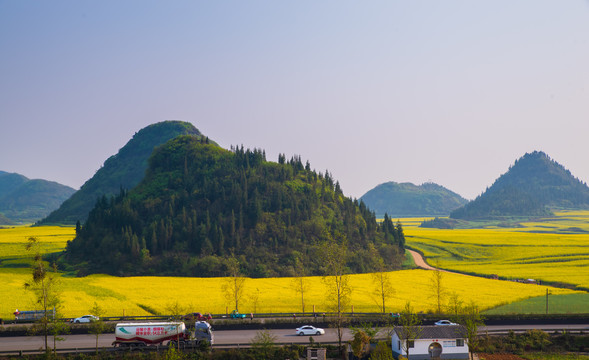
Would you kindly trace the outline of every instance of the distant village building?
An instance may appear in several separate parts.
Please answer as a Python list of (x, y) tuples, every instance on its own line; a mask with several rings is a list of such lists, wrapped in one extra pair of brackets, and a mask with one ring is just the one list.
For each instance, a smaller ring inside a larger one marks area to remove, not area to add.
[[(421, 330), (417, 338), (409, 343), (409, 355), (408, 360), (450, 359), (469, 359), (469, 349), (466, 336), (466, 328), (461, 325), (448, 325), (446, 326), (421, 326)], [(400, 355), (407, 357), (402, 341), (404, 341), (403, 330), (402, 326), (396, 326), (393, 330), (392, 339), (392, 352), (397, 360)]]

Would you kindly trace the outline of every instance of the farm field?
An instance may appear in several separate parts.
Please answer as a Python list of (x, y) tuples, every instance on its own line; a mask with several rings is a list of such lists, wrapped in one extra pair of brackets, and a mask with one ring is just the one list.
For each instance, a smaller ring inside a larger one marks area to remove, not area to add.
[(420, 228), (416, 226), (405, 226), (405, 233), (408, 247), (419, 251), (426, 257), (429, 264), (445, 269), (471, 274), (488, 275), (494, 274), (504, 279), (532, 279), (550, 283), (567, 283), (580, 290), (589, 290), (589, 226), (589, 212), (561, 212), (554, 218), (533, 222), (525, 222), (514, 228), (459, 229), (449, 230)]
[[(62, 315), (66, 317), (79, 316), (89, 312), (96, 301), (106, 311), (105, 316), (130, 315), (146, 315), (150, 313), (168, 313), (170, 307), (177, 303), (187, 312), (197, 311), (221, 314), (232, 310), (231, 302), (225, 299), (222, 288), (225, 280), (220, 278), (142, 277), (131, 277), (123, 278), (104, 275), (94, 275), (81, 278), (60, 276), (60, 288), (62, 303)], [(11, 319), (15, 309), (30, 310), (35, 308), (32, 294), (24, 290), (23, 284), (30, 279), (30, 271), (27, 267), (27, 255), (24, 248), (29, 236), (37, 236), (46, 252), (61, 251), (68, 240), (73, 238), (75, 230), (71, 228), (51, 227), (0, 229), (0, 296), (3, 300), (0, 304), (0, 318)], [(543, 296), (547, 288), (543, 286), (493, 280), (448, 273), (444, 273), (443, 283), (448, 294), (455, 293), (464, 304), (473, 301), (483, 309), (489, 309), (512, 302)], [(291, 278), (270, 278), (266, 279), (247, 279), (243, 298), (240, 304), (240, 311), (247, 313), (280, 312), (301, 312), (300, 300), (293, 288)], [(387, 312), (400, 312), (408, 300), (416, 310), (427, 312), (435, 308), (434, 295), (431, 290), (432, 272), (424, 270), (403, 270), (389, 273), (389, 277), (396, 290), (395, 296), (387, 302)], [(365, 312), (377, 312), (378, 308), (372, 296), (374, 286), (370, 274), (350, 275), (352, 293), (349, 311)], [(305, 295), (307, 312), (313, 311), (313, 304), (316, 312), (327, 312), (326, 289), (321, 277), (308, 277), (309, 288)], [(572, 290), (549, 288), (554, 298), (562, 294), (572, 294)], [(416, 228), (409, 226), (406, 233), (412, 232)]]
[[(63, 303), (62, 316), (70, 317), (79, 316), (90, 311), (95, 301), (106, 310), (105, 316), (130, 315), (149, 315), (148, 309), (155, 313), (167, 314), (176, 301), (186, 312), (197, 311), (223, 314), (233, 309), (230, 301), (225, 299), (223, 290), (224, 278), (140, 277), (121, 278), (104, 275), (93, 275), (82, 278), (62, 277), (60, 286)], [(546, 287), (535, 285), (506, 282), (456, 274), (444, 274), (444, 283), (448, 291), (455, 292), (464, 303), (474, 301), (483, 309), (494, 307), (505, 303), (540, 296), (546, 292)], [(291, 278), (270, 278), (266, 279), (247, 279), (243, 298), (240, 304), (240, 311), (257, 313), (272, 312), (292, 313), (301, 311), (300, 299), (293, 288)], [(426, 312), (435, 308), (434, 295), (430, 289), (433, 272), (424, 270), (403, 270), (389, 273), (391, 282), (396, 285), (396, 294), (387, 304), (387, 312), (399, 312), (409, 300), (417, 310)], [(5, 268), (0, 274), (0, 295), (4, 300), (0, 305), (0, 318), (11, 318), (15, 309), (25, 310), (34, 308), (33, 297), (21, 286), (30, 276), (24, 268), (8, 272)], [(378, 312), (378, 307), (371, 295), (374, 287), (370, 274), (350, 275), (350, 284), (352, 289), (351, 304), (356, 312)], [(321, 277), (307, 277), (309, 288), (306, 294), (306, 311), (311, 313), (314, 304), (316, 312), (328, 312), (329, 308), (326, 299), (326, 288)], [(554, 295), (572, 293), (566, 289), (550, 289)], [(352, 311), (351, 305), (347, 311)]]
[[(589, 314), (589, 293), (577, 293), (554, 296), (548, 295), (548, 311), (552, 314)], [(484, 314), (545, 314), (546, 310), (546, 296), (540, 296), (504, 305), (485, 311)]]

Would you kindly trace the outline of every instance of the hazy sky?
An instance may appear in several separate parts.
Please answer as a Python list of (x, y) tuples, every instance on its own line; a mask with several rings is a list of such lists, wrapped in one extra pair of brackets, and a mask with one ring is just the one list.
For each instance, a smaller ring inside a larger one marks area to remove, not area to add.
[(269, 160), (276, 161), (279, 153), (298, 154), (317, 171), (329, 170), (340, 183), (345, 194), (357, 198), (378, 184), (388, 181), (422, 183), (430, 180), (471, 199), (478, 195), (524, 153), (541, 149), (583, 181), (589, 181), (589, 2), (585, 0), (473, 0), (266, 1), (155, 1), (137, 0), (66, 1), (0, 0), (0, 170), (56, 181), (77, 188), (87, 180), (141, 128), (164, 119), (191, 121), (199, 130), (228, 149), (232, 144), (265, 149)]

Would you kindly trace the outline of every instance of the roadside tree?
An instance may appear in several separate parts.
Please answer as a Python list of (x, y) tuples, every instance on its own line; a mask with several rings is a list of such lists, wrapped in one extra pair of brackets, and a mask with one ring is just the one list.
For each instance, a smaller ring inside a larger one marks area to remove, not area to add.
[(91, 321), (89, 325), (89, 329), (90, 333), (94, 334), (96, 342), (95, 345), (95, 351), (98, 352), (98, 343), (99, 337), (106, 329), (106, 324), (103, 319), (104, 312), (103, 308), (99, 306), (95, 301), (94, 305), (90, 311), (94, 315), (98, 317), (99, 320)]
[(304, 316), (305, 310), (305, 295), (309, 288), (308, 280), (305, 278), (306, 273), (305, 266), (303, 263), (303, 261), (298, 258), (296, 260), (296, 264), (294, 268), (295, 275), (292, 280), (292, 287), (297, 295), (300, 297), (301, 305), (301, 310)]
[(377, 262), (376, 266), (378, 271), (371, 274), (373, 286), (373, 293), (372, 291), (373, 298), (376, 303), (380, 308), (382, 313), (385, 314), (386, 312), (386, 302), (394, 296), (395, 290), (392, 283), (390, 279), (389, 272), (387, 272), (382, 258), (377, 258)]
[(410, 349), (414, 347), (414, 342), (420, 335), (422, 330), (420, 324), (421, 324), (421, 320), (417, 314), (415, 314), (414, 310), (409, 302), (407, 302), (404, 309), (400, 314), (399, 321), (400, 332), (399, 334), (401, 341), (401, 346), (405, 353), (408, 359), (410, 353)]
[(479, 310), (478, 306), (472, 300), (468, 305), (463, 308), (462, 313), (461, 319), (461, 323), (466, 329), (466, 335), (470, 352), (471, 360), (473, 360), (473, 348), (475, 348), (478, 343), (478, 329), (480, 326), (484, 326), (484, 322)]
[(346, 265), (347, 257), (347, 245), (345, 241), (341, 243), (331, 240), (320, 245), (319, 257), (324, 265), (324, 274), (323, 281), (327, 289), (327, 296), (328, 306), (331, 311), (335, 313), (334, 325), (336, 329), (338, 338), (338, 344), (341, 350), (344, 326), (345, 324), (344, 310), (349, 306), (352, 289), (349, 283), (349, 278)]
[(55, 318), (55, 310), (59, 305), (60, 302), (58, 288), (57, 268), (54, 263), (51, 272), (42, 258), (40, 241), (34, 237), (29, 237), (25, 250), (33, 252), (32, 273), (32, 278), (24, 284), (25, 289), (32, 291), (35, 295), (35, 302), (43, 312), (43, 316), (39, 321), (44, 338), (44, 342), (45, 352), (49, 351), (48, 343), (49, 327), (50, 322)]
[(432, 291), (435, 299), (437, 315), (442, 313), (443, 302), (446, 294), (446, 290), (443, 283), (444, 279), (444, 273), (439, 268), (439, 263), (436, 263), (436, 269), (432, 271), (431, 286)]
[(224, 281), (222, 288), (224, 294), (227, 301), (234, 304), (234, 309), (239, 311), (239, 304), (242, 299), (244, 295), (244, 291), (245, 287), (246, 279), (242, 274), (240, 270), (240, 265), (238, 260), (232, 255), (226, 262), (227, 266), (227, 277)]

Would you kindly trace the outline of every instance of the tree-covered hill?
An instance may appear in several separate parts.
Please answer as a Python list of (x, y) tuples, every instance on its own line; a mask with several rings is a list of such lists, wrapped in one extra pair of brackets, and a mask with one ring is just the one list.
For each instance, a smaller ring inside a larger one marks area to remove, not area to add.
[(60, 206), (61, 203), (72, 195), (75, 190), (67, 186), (55, 182), (39, 179), (30, 180), (24, 176), (19, 174), (0, 171), (0, 216), (0, 224), (7, 225), (22, 223), (32, 223), (42, 218)]
[(144, 176), (147, 165), (147, 161), (154, 148), (177, 136), (189, 134), (199, 136), (203, 135), (190, 123), (179, 121), (163, 121), (146, 127), (137, 132), (127, 144), (116, 154), (107, 159), (102, 167), (76, 192), (57, 209), (44, 219), (38, 223), (39, 225), (50, 224), (74, 224), (78, 221), (85, 221), (90, 211), (99, 199), (104, 195), (108, 197), (118, 194), (121, 188), (130, 189), (137, 185)]
[(381, 218), (386, 213), (393, 217), (430, 216), (447, 216), (452, 211), (467, 203), (466, 199), (442, 186), (432, 183), (425, 183), (419, 186), (409, 183), (386, 182), (377, 186), (359, 198)]
[(536, 151), (526, 154), (515, 162), (506, 173), (500, 176), (492, 186), (474, 200), (463, 207), (452, 212), (451, 218), (468, 220), (481, 219), (491, 219), (505, 217), (524, 217), (549, 215), (551, 208), (574, 209), (589, 209), (589, 187), (574, 176), (566, 169), (543, 152)]
[(349, 256), (343, 260), (354, 273), (398, 266), (405, 245), (401, 224), (394, 225), (390, 219), (378, 225), (374, 214), (362, 203), (344, 196), (338, 182), (334, 181), (329, 173), (321, 174), (311, 170), (309, 163), (303, 164), (298, 156), (288, 160), (281, 154), (278, 163), (266, 161), (264, 151), (239, 148), (225, 150), (203, 138), (179, 136), (154, 151), (145, 178), (138, 186), (111, 199), (104, 197), (90, 213), (87, 222), (77, 230), (77, 237), (67, 245), (66, 261), (79, 274), (99, 272), (120, 275), (149, 275), (224, 276), (230, 261), (238, 260), (243, 274), (256, 277), (324, 274), (320, 249), (327, 243), (347, 247)]

